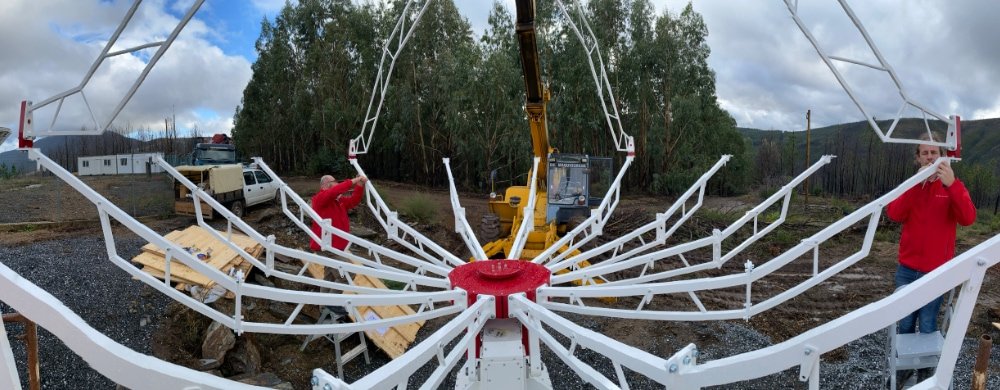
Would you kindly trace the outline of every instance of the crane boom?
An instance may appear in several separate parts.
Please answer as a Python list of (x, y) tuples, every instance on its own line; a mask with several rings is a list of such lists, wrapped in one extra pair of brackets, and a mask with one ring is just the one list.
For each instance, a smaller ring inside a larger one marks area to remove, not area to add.
[(529, 122), (534, 156), (540, 159), (538, 169), (538, 186), (544, 189), (546, 184), (548, 155), (552, 150), (548, 140), (545, 105), (549, 97), (542, 81), (536, 40), (535, 19), (536, 9), (534, 0), (516, 0), (516, 24), (515, 28), (518, 41), (525, 86), (526, 97), (525, 106)]

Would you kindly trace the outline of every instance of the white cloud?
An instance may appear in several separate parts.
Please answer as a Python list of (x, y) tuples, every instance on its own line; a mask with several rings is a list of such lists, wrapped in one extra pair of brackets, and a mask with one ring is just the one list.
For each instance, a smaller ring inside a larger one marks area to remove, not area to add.
[[(0, 67), (0, 125), (17, 129), (20, 100), (40, 101), (79, 84), (93, 61), (101, 51), (132, 2), (120, 1), (111, 3), (94, 1), (65, 2), (16, 0), (0, 2)], [(219, 34), (197, 17), (188, 24), (154, 68), (114, 123), (120, 127), (163, 129), (163, 118), (176, 114), (178, 129), (196, 125), (202, 133), (230, 132), (232, 124), (232, 115), (242, 96), (242, 91), (251, 76), (250, 63), (242, 57), (226, 54), (208, 39)], [(150, 48), (133, 55), (121, 55), (105, 60), (83, 91), (101, 126), (141, 72), (147, 59), (158, 49)], [(160, 0), (146, 0), (111, 51), (166, 39), (179, 20), (167, 7), (178, 7), (177, 3)], [(66, 99), (53, 130), (78, 129), (82, 126), (95, 127), (80, 94)], [(35, 112), (36, 128), (48, 126), (55, 111), (56, 103)], [(201, 118), (195, 110), (210, 110), (218, 114), (218, 118)], [(187, 10), (189, 2), (184, 2), (179, 9)], [(6, 142), (0, 150), (11, 148)], [(18, 40), (13, 37), (32, 37)]]
[[(272, 17), (280, 11), (284, 7), (286, 0), (251, 0), (251, 5), (262, 13), (263, 13)], [(293, 4), (298, 2), (297, 1), (293, 1)]]
[[(814, 127), (861, 120), (862, 116), (791, 19), (790, 14), (782, 1), (695, 1), (692, 7), (704, 17), (710, 33), (708, 42), (713, 52), (708, 63), (717, 73), (717, 89), (720, 100), (741, 126), (782, 129), (797, 129), (803, 126), (805, 109), (812, 109)], [(994, 50), (998, 46), (1000, 3), (989, 0), (966, 1), (959, 4), (926, 0), (918, 0), (902, 5), (896, 2), (850, 2), (851, 6), (886, 59), (894, 68), (910, 97), (942, 115), (958, 114), (968, 119), (980, 119), (997, 116), (997, 95), (990, 86), (1000, 85), (1000, 51)], [(874, 57), (837, 3), (798, 2), (803, 18), (826, 49), (830, 52), (874, 62)], [(861, 99), (877, 117), (889, 117), (897, 111), (901, 100), (889, 78), (856, 66), (838, 67), (843, 71)], [(689, 0), (653, 0), (660, 12), (666, 9), (677, 15)]]

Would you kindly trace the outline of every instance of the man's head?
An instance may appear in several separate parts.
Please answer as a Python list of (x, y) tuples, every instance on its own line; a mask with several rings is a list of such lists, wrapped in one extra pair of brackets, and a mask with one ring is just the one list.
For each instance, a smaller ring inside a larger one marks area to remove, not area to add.
[[(916, 155), (915, 157), (917, 165), (924, 166), (931, 164), (944, 154), (944, 147), (925, 144), (917, 144)], [(938, 142), (930, 135), (924, 132), (919, 139), (923, 141)]]
[(320, 184), (320, 190), (324, 190), (329, 188), (333, 186), (336, 182), (336, 179), (331, 175), (325, 175), (321, 177)]

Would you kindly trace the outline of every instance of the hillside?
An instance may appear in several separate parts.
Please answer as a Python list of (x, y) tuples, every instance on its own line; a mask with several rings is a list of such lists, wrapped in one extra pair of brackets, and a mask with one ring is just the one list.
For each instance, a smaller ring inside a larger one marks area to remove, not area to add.
[[(101, 155), (153, 152), (160, 152), (166, 155), (175, 154), (189, 154), (196, 141), (192, 138), (179, 138), (172, 140), (162, 138), (145, 141), (130, 138), (115, 132), (106, 132), (100, 135), (80, 136), (52, 136), (39, 139), (33, 144), (45, 155), (72, 171), (76, 171), (77, 157)], [(0, 153), (0, 162), (8, 167), (15, 166), (19, 172), (35, 171), (35, 163), (29, 160), (26, 153), (17, 150)]]
[[(970, 165), (981, 164), (990, 166), (1000, 174), (1000, 118), (968, 121), (962, 121), (962, 161)], [(841, 144), (854, 142), (867, 143), (869, 139), (877, 137), (867, 123), (861, 121), (812, 129), (810, 133), (811, 156), (814, 161), (820, 155), (832, 153), (835, 147)], [(757, 150), (765, 139), (777, 141), (779, 145), (784, 145), (794, 136), (795, 152), (796, 156), (805, 156), (806, 136), (804, 131), (789, 132), (764, 130), (749, 128), (737, 128), (740, 132), (750, 140), (753, 150)], [(923, 130), (922, 121), (914, 119), (900, 121), (896, 134), (912, 135)], [(889, 121), (877, 121), (883, 128), (887, 128)], [(858, 150), (863, 157), (866, 153), (866, 147)], [(900, 147), (907, 148), (908, 146), (887, 145), (887, 147)]]

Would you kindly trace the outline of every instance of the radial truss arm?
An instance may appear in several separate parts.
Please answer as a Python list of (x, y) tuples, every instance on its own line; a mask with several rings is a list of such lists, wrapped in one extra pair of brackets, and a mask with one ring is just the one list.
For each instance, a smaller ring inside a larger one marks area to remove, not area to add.
[[(432, 257), (423, 259), (419, 259), (381, 246), (333, 227), (329, 219), (322, 219), (309, 204), (304, 200), (273, 172), (261, 158), (253, 157), (254, 163), (278, 183), (281, 194), (281, 205), (284, 214), (312, 239), (319, 243), (323, 250), (360, 262), (372, 267), (394, 270), (380, 261), (383, 256), (417, 268), (417, 274), (426, 271), (443, 276), (447, 275), (451, 267), (439, 260)], [(344, 250), (339, 250), (331, 246), (331, 240), (334, 235), (344, 239), (353, 245), (358, 245), (366, 250), (375, 257), (374, 261), (362, 258)], [(318, 237), (306, 222), (306, 217), (318, 223), (321, 233)], [(289, 198), (298, 208), (298, 215), (292, 212), (288, 204)], [(369, 183), (367, 193), (370, 197), (374, 189)]]
[(860, 338), (883, 329), (949, 291), (961, 286), (951, 326), (945, 338), (944, 346), (934, 376), (917, 385), (913, 389), (948, 388), (953, 378), (953, 373), (986, 271), (1000, 261), (1000, 236), (996, 236), (949, 261), (937, 269), (886, 297), (777, 345), (696, 365), (680, 366), (672, 378), (674, 388), (699, 388), (758, 378), (799, 366), (799, 380), (818, 384), (820, 356)]
[(625, 162), (609, 188), (598, 208), (591, 210), (591, 215), (571, 231), (551, 245), (544, 251), (534, 258), (532, 262), (543, 264), (549, 262), (558, 262), (593, 239), (601, 235), (605, 226), (619, 202), (621, 193), (621, 183), (635, 156), (626, 156)]
[[(387, 233), (389, 238), (429, 261), (439, 264), (444, 267), (449, 267), (465, 264), (465, 262), (425, 236), (407, 224), (399, 220), (397, 212), (390, 209), (381, 197), (370, 180), (365, 184), (366, 188), (365, 194), (368, 207)], [(354, 158), (348, 160), (360, 175), (365, 175), (364, 171)]]
[(444, 158), (443, 160), (446, 170), (449, 182), (449, 197), (455, 217), (455, 232), (459, 234), (474, 258), (478, 260), (484, 260), (488, 258), (482, 248), (466, 218), (466, 213), (464, 208), (460, 204), (457, 191), (451, 171), (449, 158)]
[(596, 86), (597, 92), (606, 121), (617, 150), (626, 152), (630, 155), (634, 154), (634, 139), (625, 132), (621, 124), (619, 112), (605, 65), (599, 46), (598, 41), (591, 28), (584, 14), (584, 9), (578, 0), (572, 0), (583, 28), (578, 27), (571, 12), (566, 7), (562, 0), (556, 0), (557, 5), (566, 16), (566, 20), (580, 41), (586, 52), (589, 67)]
[[(510, 296), (510, 307), (511, 315), (518, 319), (533, 335), (540, 338), (542, 342), (582, 378), (598, 388), (629, 388), (623, 374), (622, 366), (664, 384), (668, 374), (666, 360), (633, 347), (627, 346), (615, 340), (580, 326), (527, 299), (523, 294)], [(619, 381), (617, 383), (601, 374), (595, 369), (574, 356), (575, 351), (583, 348), (592, 350), (608, 358), (615, 366)], [(566, 347), (553, 336), (552, 331), (570, 340), (570, 345)], [(540, 353), (538, 350), (531, 353)]]
[[(823, 61), (834, 75), (838, 82), (860, 111), (867, 122), (883, 142), (917, 144), (928, 144), (946, 147), (953, 151), (958, 148), (959, 138), (957, 117), (949, 118), (928, 109), (923, 105), (911, 99), (895, 71), (883, 56), (860, 21), (845, 0), (838, 0), (844, 11), (858, 30), (877, 60), (879, 64), (871, 64), (858, 60), (830, 55), (819, 43), (810, 30), (800, 18), (797, 0), (784, 0), (793, 20), (815, 49)], [(902, 99), (902, 104), (887, 130), (882, 130), (881, 126), (876, 122), (872, 113), (860, 100), (854, 89), (833, 62), (838, 61), (845, 63), (862, 66), (886, 73), (893, 83)], [(943, 122), (947, 123), (948, 127), (945, 141), (930, 142), (917, 139), (896, 138), (891, 136), (907, 107), (913, 107), (920, 111), (923, 116), (925, 131), (931, 136), (931, 130), (927, 119), (928, 115)]]
[[(744, 273), (716, 277), (656, 283), (566, 287), (544, 287), (538, 290), (538, 298), (542, 305), (555, 310), (612, 317), (686, 321), (748, 318), (774, 307), (796, 296), (856, 263), (868, 255), (878, 224), (878, 219), (883, 207), (909, 189), (923, 182), (935, 172), (937, 166), (949, 159), (941, 158), (929, 168), (922, 170), (895, 189), (822, 230), (775, 258), (758, 267), (748, 262)], [(813, 275), (799, 284), (777, 295), (756, 303), (752, 299), (752, 283), (777, 271), (810, 251), (813, 255)], [(821, 271), (819, 265), (819, 245), (866, 218), (868, 225), (862, 245), (859, 251)], [(696, 296), (696, 292), (745, 286), (745, 298), (742, 309), (707, 310)], [(658, 294), (687, 294), (693, 301), (698, 310), (676, 311), (643, 310), (645, 306)], [(637, 309), (619, 309), (587, 307), (581, 298), (606, 297), (624, 297), (629, 296), (643, 297)], [(552, 301), (556, 297), (569, 299), (568, 304)]]
[[(351, 140), (349, 146), (349, 152), (350, 156), (367, 153), (389, 85), (395, 63), (405, 45), (412, 36), (422, 16), (427, 9), (432, 0), (408, 0), (402, 10), (399, 18), (389, 38), (385, 41), (375, 82), (373, 88), (362, 129), (359, 135)], [(414, 7), (420, 7), (415, 16), (410, 9)]]
[[(350, 332), (375, 329), (434, 318), (459, 312), (465, 308), (465, 293), (460, 290), (424, 292), (369, 294), (336, 294), (288, 290), (244, 283), (245, 275), (240, 271), (233, 275), (227, 274), (199, 260), (185, 250), (139, 222), (85, 184), (78, 178), (51, 160), (36, 149), (28, 149), (28, 156), (72, 187), (97, 206), (108, 257), (115, 264), (139, 280), (206, 316), (240, 333), (245, 331), (284, 334), (324, 334)], [(164, 276), (162, 280), (138, 269), (118, 254), (111, 223), (113, 219), (143, 239), (163, 249), (166, 253)], [(233, 314), (224, 313), (171, 287), (171, 260), (184, 264), (196, 272), (210, 279), (214, 285), (235, 296)], [(297, 305), (296, 311), (283, 323), (244, 322), (242, 315), (244, 297), (258, 298)], [(302, 325), (292, 323), (304, 304), (345, 306), (360, 322), (354, 324)], [(402, 304), (421, 305), (415, 314), (371, 321), (364, 320), (359, 311), (359, 307), (378, 306), (394, 306)]]
[(536, 211), (538, 170), (540, 159), (536, 156), (533, 160), (532, 174), (528, 183), (529, 189), (529, 196), (521, 210), (521, 222), (516, 233), (512, 246), (511, 252), (507, 257), (511, 259), (519, 259), (527, 240), (528, 235), (534, 230), (535, 217)]
[[(38, 137), (52, 135), (65, 135), (98, 134), (108, 129), (148, 75), (151, 70), (171, 45), (179, 34), (201, 6), (204, 0), (195, 0), (165, 41), (144, 44), (139, 46), (108, 53), (117, 42), (120, 35), (127, 26), (141, 4), (141, 0), (135, 0), (97, 58), (92, 64), (85, 76), (77, 86), (35, 104), (26, 101), (22, 103), (21, 121), (20, 126), (21, 147), (30, 147), (33, 140)], [(159, 47), (155, 52), (132, 85), (116, 106), (105, 123), (99, 125), (83, 93), (83, 89), (89, 82), (100, 65), (108, 58), (152, 47)], [(94, 129), (88, 130), (84, 128), (70, 131), (56, 131), (52, 130), (56, 123), (63, 103), (66, 98), (80, 92), (94, 123)], [(33, 112), (57, 101), (58, 105), (49, 128), (43, 129), (34, 128)]]
[[(614, 255), (608, 259), (594, 266), (554, 276), (552, 282), (556, 284), (583, 278), (601, 277), (633, 267), (645, 266), (640, 276), (605, 283), (604, 286), (641, 283), (664, 279), (702, 270), (721, 267), (747, 247), (782, 224), (786, 220), (792, 192), (798, 185), (831, 161), (834, 155), (822, 156), (819, 160), (764, 201), (745, 213), (744, 216), (730, 224), (724, 231), (715, 231), (711, 236), (640, 255), (638, 254), (655, 246), (654, 243), (642, 245), (620, 255)], [(721, 245), (724, 240), (730, 237), (750, 222), (754, 223), (752, 234), (734, 248), (723, 254)], [(712, 260), (706, 263), (690, 265), (682, 254), (704, 247), (713, 247)], [(684, 262), (684, 267), (653, 274), (646, 274), (652, 269), (656, 261), (677, 256)], [(779, 201), (783, 201), (779, 217), (763, 228), (759, 228), (758, 221), (761, 215)], [(626, 241), (616, 240), (578, 256), (583, 259), (613, 249), (617, 252)], [(682, 196), (673, 206), (667, 216), (657, 215), (658, 220), (644, 226), (639, 231), (665, 226), (665, 222), (686, 198)], [(690, 214), (686, 214), (670, 229), (671, 234)], [(662, 241), (658, 230), (657, 242), (663, 242), (670, 235), (664, 232)], [(688, 197), (695, 188), (705, 188), (697, 184), (688, 191)], [(694, 213), (695, 208), (688, 213)], [(561, 268), (552, 267), (557, 270)]]
[[(698, 179), (685, 193), (681, 195), (665, 213), (656, 215), (656, 220), (609, 242), (565, 260), (570, 251), (565, 251), (561, 254), (553, 257), (548, 268), (554, 272), (569, 268), (575, 268), (579, 262), (596, 257), (609, 251), (614, 251), (613, 255), (601, 264), (612, 263), (625, 259), (649, 249), (663, 244), (682, 224), (700, 208), (703, 203), (706, 186), (709, 179), (730, 160), (731, 155), (723, 155), (718, 162)], [(634, 249), (622, 254), (618, 254), (628, 242), (638, 241), (640, 245)], [(656, 238), (648, 243), (644, 241), (642, 235), (656, 230)], [(686, 203), (697, 191), (698, 197), (695, 205), (688, 211)], [(679, 210), (681, 215), (668, 230), (667, 223)], [(583, 243), (572, 242), (570, 249), (576, 249)], [(611, 215), (606, 215), (601, 220), (601, 228)], [(620, 174), (616, 182), (624, 175)], [(591, 219), (596, 219), (592, 214)], [(609, 201), (606, 196), (605, 202)], [(615, 193), (617, 203), (617, 193)]]

